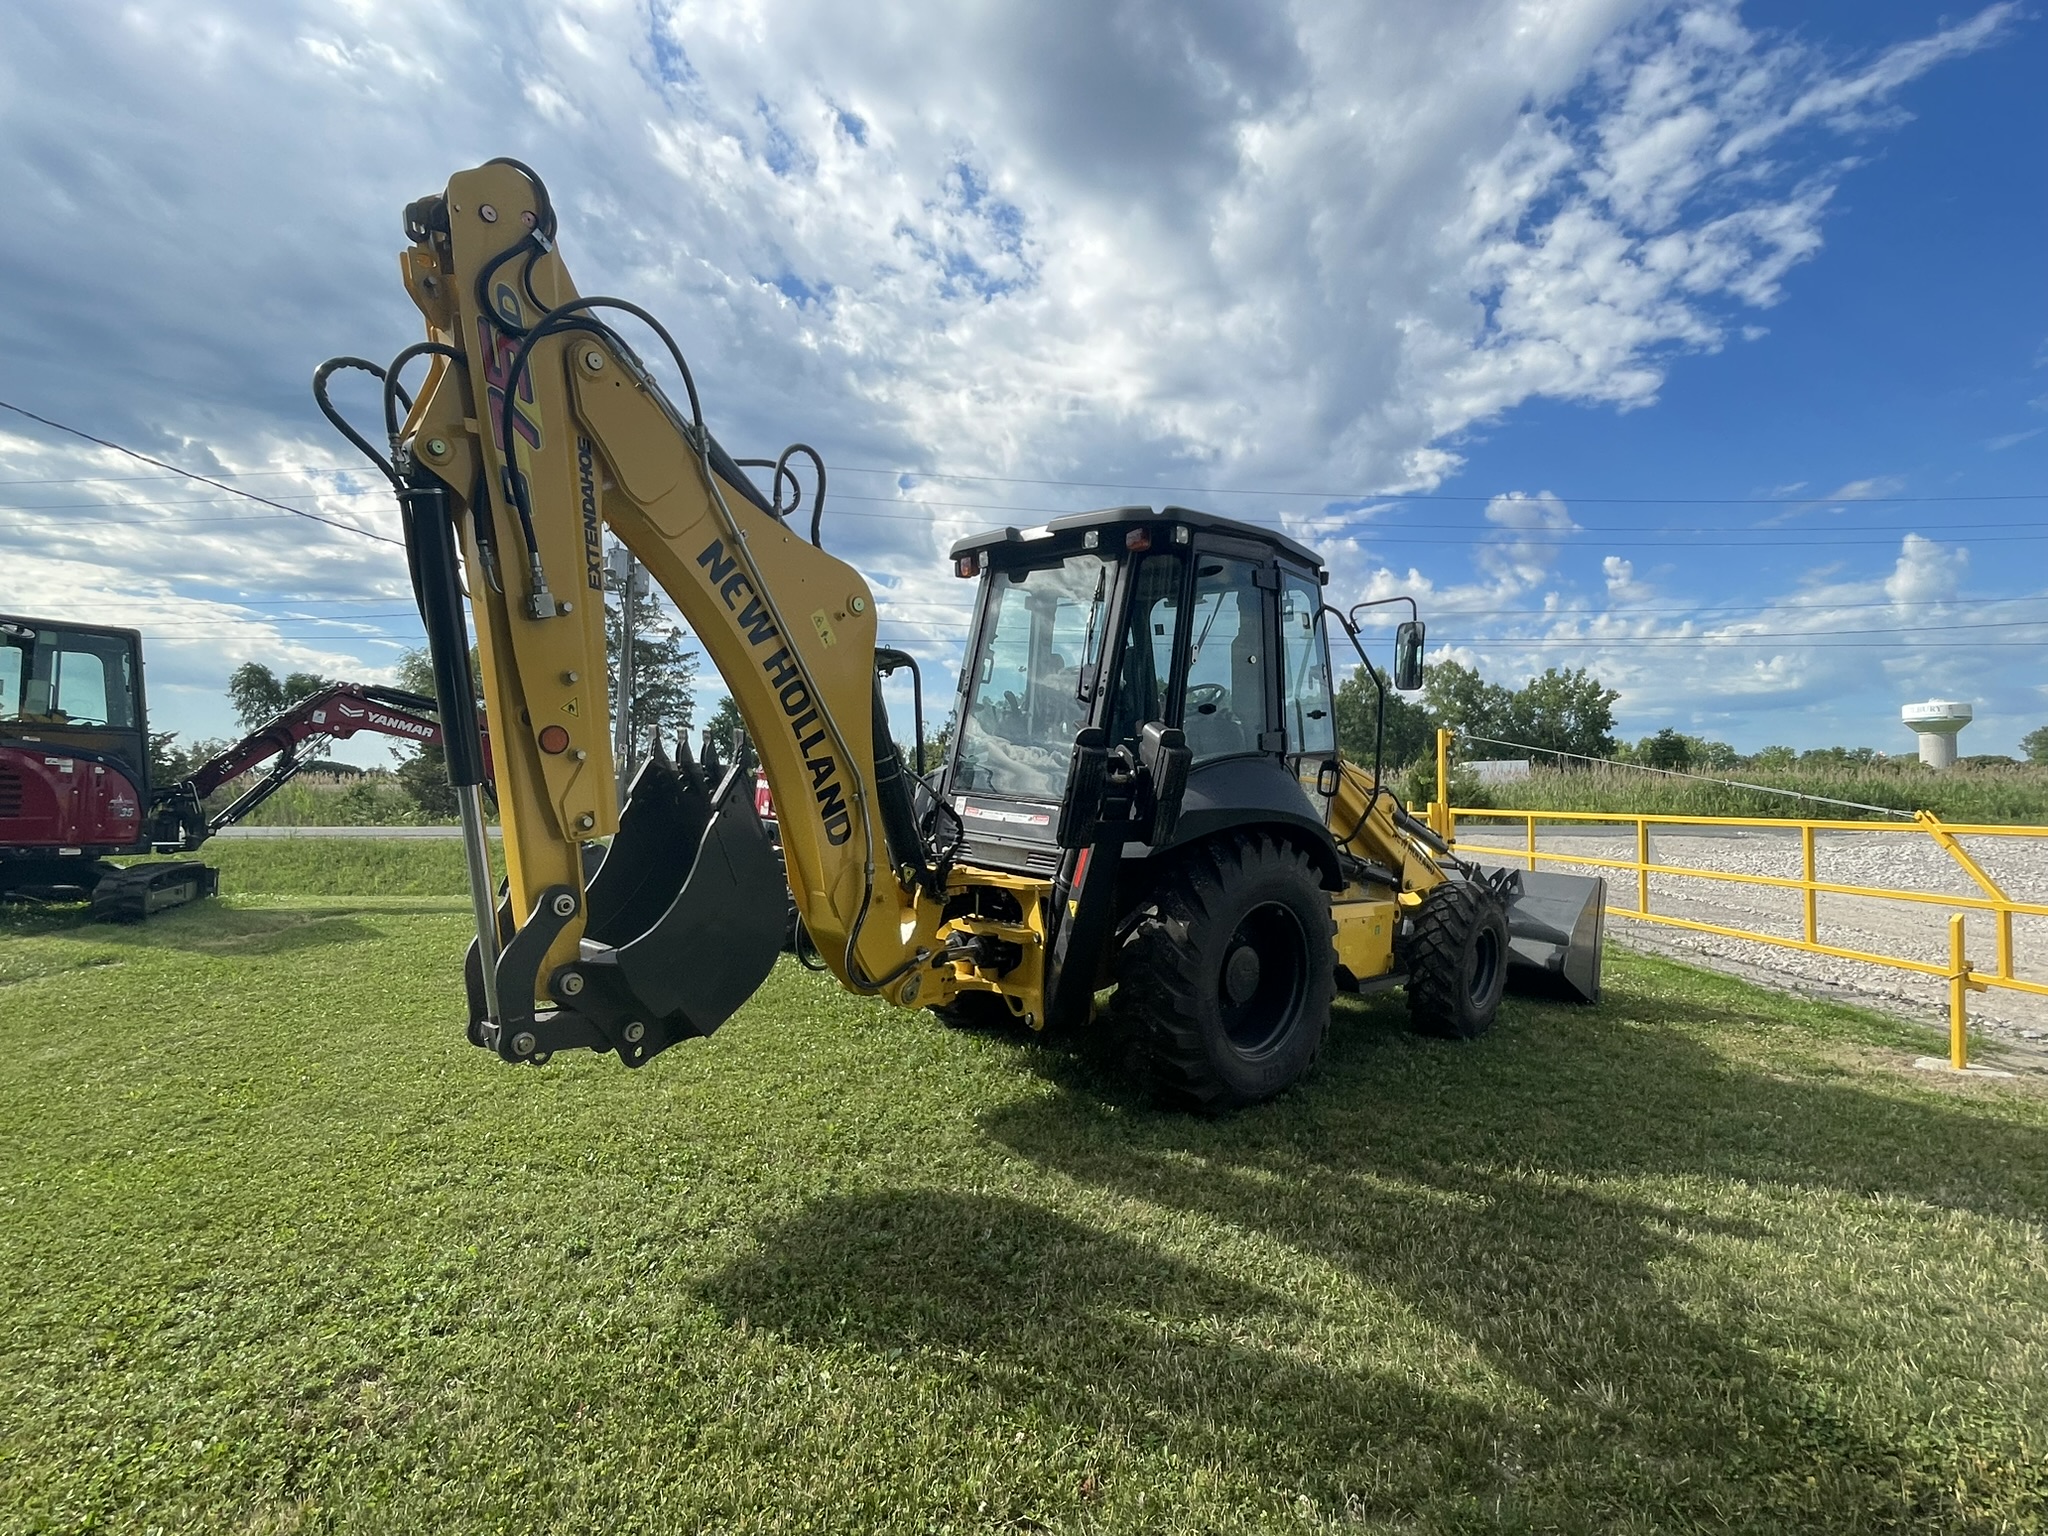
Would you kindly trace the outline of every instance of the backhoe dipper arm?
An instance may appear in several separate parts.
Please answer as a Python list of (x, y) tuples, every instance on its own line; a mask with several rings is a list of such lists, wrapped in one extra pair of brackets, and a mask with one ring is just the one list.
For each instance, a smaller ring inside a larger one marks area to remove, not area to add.
[[(609, 1047), (634, 1066), (674, 1040), (710, 1031), (757, 986), (775, 951), (761, 958), (753, 908), (766, 902), (778, 948), (784, 907), (770, 852), (764, 890), (750, 782), (707, 789), (683, 747), (673, 768), (656, 743), (620, 814), (609, 737), (601, 530), (612, 528), (680, 609), (731, 691), (773, 791), (791, 893), (825, 962), (858, 991), (914, 990), (939, 917), (920, 847), (902, 847), (893, 743), (876, 729), (874, 596), (858, 572), (788, 528), (704, 429), (694, 383), (677, 352), (690, 402), (681, 412), (606, 321), (626, 304), (578, 296), (553, 240), (553, 212), (543, 185), (525, 167), (501, 160), (452, 177), (445, 194), (410, 206), (402, 275), (435, 343), (433, 369), (394, 444), (418, 549), (451, 520), (462, 551), (494, 745), (508, 880), (507, 903), (472, 955), (472, 1038), (511, 1060), (538, 1060), (562, 1045)], [(586, 890), (583, 844), (617, 830), (604, 864)], [(465, 643), (455, 622), (428, 625), (436, 651)]]

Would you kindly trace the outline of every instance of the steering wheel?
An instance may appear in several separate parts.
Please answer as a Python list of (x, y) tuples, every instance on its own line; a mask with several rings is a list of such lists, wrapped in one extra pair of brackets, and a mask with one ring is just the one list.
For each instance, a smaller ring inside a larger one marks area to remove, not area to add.
[(1187, 691), (1187, 701), (1196, 713), (1207, 715), (1215, 713), (1218, 708), (1228, 703), (1231, 690), (1224, 684), (1208, 682), (1189, 684)]

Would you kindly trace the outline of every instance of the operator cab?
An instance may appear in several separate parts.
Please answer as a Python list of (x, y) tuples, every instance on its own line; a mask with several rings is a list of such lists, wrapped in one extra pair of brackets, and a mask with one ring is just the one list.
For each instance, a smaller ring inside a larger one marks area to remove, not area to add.
[(0, 615), (0, 739), (117, 758), (139, 782), (146, 769), (140, 638), (135, 630), (55, 623)]
[[(963, 826), (962, 856), (975, 863), (1045, 876), (1059, 863), (1055, 832), (1077, 732), (1102, 726), (1110, 743), (1137, 749), (1140, 727), (1153, 720), (1182, 731), (1192, 756), (1186, 795), (1169, 847), (1214, 834), (1243, 821), (1295, 823), (1327, 847), (1318, 772), (1337, 752), (1329, 659), (1322, 614), (1323, 568), (1314, 552), (1275, 531), (1183, 508), (1126, 507), (1063, 517), (1032, 531), (1009, 530), (962, 540), (951, 550), (956, 574), (981, 580), (943, 790)], [(1161, 851), (1132, 844), (1128, 857)]]
[(110, 853), (147, 851), (148, 760), (139, 635), (137, 631), (0, 616), (0, 858), (33, 856), (58, 847), (79, 860)]

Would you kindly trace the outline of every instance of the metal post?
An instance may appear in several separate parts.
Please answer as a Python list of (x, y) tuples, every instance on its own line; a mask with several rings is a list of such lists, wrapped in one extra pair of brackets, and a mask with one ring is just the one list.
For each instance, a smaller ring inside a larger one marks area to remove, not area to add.
[(1802, 863), (1803, 877), (1806, 884), (1803, 894), (1804, 916), (1804, 938), (1809, 945), (1817, 943), (1817, 893), (1813, 887), (1816, 877), (1816, 853), (1814, 828), (1809, 824), (1801, 826)]
[(1537, 836), (1535, 815), (1531, 814), (1526, 819), (1526, 836), (1527, 868), (1532, 872), (1537, 869)]
[(1448, 782), (1451, 730), (1439, 727), (1436, 736), (1436, 802), (1439, 809), (1439, 824), (1435, 828), (1439, 836), (1449, 840), (1451, 819), (1449, 786)]
[(487, 1017), (494, 1022), (501, 1020), (496, 972), (500, 946), (486, 827), (478, 785), (458, 786), (457, 791), (470, 889), (477, 931), (481, 974)]
[(1966, 998), (1969, 978), (1969, 968), (1965, 953), (1965, 918), (1958, 912), (1949, 919), (1950, 960), (1949, 987), (1950, 1022), (1950, 1064), (1955, 1071), (1968, 1070), (1968, 1044)]
[(1646, 915), (1650, 912), (1649, 897), (1649, 873), (1650, 839), (1648, 823), (1644, 818), (1636, 818), (1637, 841), (1638, 911)]

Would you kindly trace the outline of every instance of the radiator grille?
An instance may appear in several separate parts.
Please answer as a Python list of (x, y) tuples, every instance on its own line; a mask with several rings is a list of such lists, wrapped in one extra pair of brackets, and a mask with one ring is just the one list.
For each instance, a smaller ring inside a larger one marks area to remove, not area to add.
[(23, 781), (18, 771), (0, 765), (0, 817), (15, 818), (22, 814), (24, 791)]

